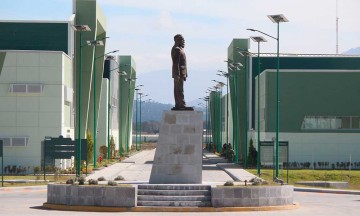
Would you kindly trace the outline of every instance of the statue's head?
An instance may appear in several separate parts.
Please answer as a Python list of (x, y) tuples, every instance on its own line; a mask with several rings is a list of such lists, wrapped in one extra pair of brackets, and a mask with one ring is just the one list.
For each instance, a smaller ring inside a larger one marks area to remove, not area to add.
[(180, 34), (178, 34), (174, 36), (174, 40), (176, 45), (181, 47), (184, 48), (185, 46), (185, 42), (184, 37)]

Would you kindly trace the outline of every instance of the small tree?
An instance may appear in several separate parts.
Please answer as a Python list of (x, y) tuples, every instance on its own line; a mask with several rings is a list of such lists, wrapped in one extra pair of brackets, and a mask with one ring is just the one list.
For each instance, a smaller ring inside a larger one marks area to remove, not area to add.
[(107, 158), (107, 146), (103, 145), (101, 146), (100, 147), (100, 152), (103, 156), (103, 158)]
[(93, 137), (90, 131), (88, 129), (86, 134), (87, 144), (87, 158), (88, 162), (92, 161), (93, 159), (94, 146), (94, 142)]
[(250, 140), (249, 147), (248, 160), (248, 164), (251, 166), (255, 166), (257, 163), (257, 151), (254, 146), (253, 144), (253, 140), (251, 138)]
[(115, 142), (113, 136), (111, 136), (110, 143), (110, 158), (115, 158)]

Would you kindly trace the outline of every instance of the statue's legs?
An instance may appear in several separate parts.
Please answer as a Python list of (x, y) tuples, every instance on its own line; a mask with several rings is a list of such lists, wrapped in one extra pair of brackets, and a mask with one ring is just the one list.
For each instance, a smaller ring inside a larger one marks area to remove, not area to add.
[(184, 82), (183, 78), (179, 77), (175, 77), (174, 80), (174, 92), (175, 104), (175, 108), (181, 108), (186, 107), (185, 101), (184, 98), (184, 93), (183, 86)]

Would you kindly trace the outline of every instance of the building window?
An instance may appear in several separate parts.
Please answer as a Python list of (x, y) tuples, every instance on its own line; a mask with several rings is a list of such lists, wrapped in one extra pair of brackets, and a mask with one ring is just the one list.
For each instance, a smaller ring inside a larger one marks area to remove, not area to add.
[(3, 140), (3, 143), (4, 147), (24, 147), (28, 145), (28, 143), (29, 137), (0, 137), (1, 140)]
[(358, 116), (305, 116), (305, 117), (302, 124), (301, 129), (318, 130), (339, 130), (344, 129), (349, 130), (359, 130), (360, 128), (360, 117)]
[(37, 93), (42, 93), (44, 88), (44, 85), (42, 84), (10, 84), (9, 92), (12, 93), (30, 93), (28, 94)]

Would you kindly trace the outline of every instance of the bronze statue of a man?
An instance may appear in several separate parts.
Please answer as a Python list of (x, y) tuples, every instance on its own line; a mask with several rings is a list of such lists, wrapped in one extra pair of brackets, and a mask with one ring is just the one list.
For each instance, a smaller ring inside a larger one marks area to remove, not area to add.
[(190, 107), (186, 107), (186, 104), (184, 98), (184, 92), (183, 85), (185, 80), (186, 82), (187, 75), (186, 56), (184, 51), (185, 43), (184, 37), (180, 34), (174, 35), (174, 39), (175, 43), (171, 51), (172, 63), (173, 61), (172, 70), (172, 77), (174, 80), (174, 91), (175, 107), (171, 110), (192, 110), (192, 108)]

